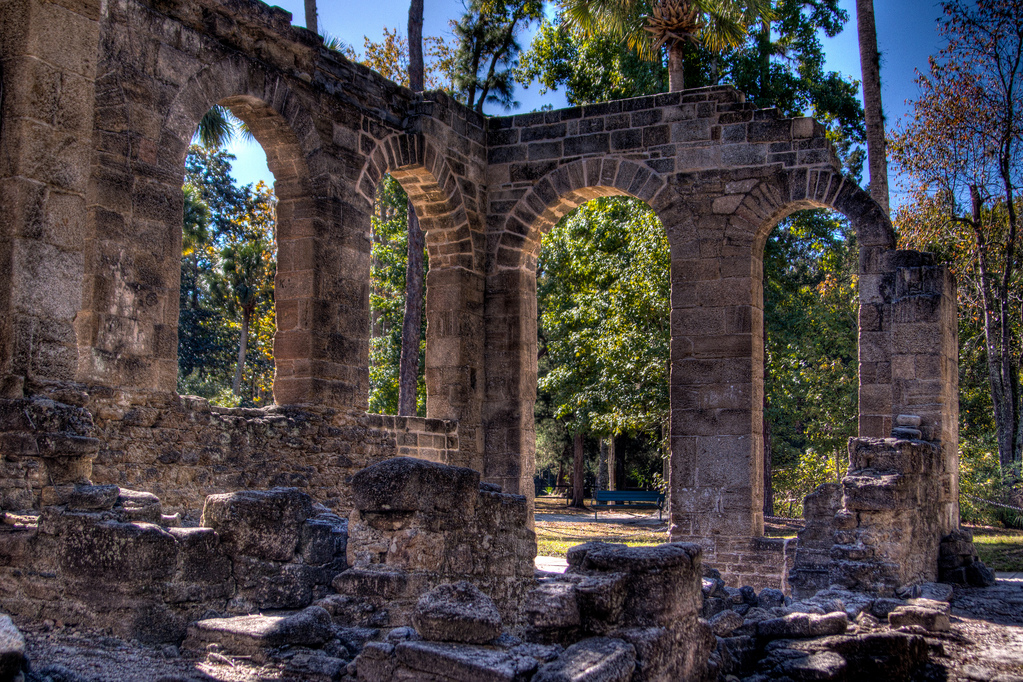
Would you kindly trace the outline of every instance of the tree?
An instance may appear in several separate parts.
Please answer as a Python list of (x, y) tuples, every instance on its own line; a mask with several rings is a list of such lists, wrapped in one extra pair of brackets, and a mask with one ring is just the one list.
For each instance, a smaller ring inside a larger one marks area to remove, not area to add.
[(231, 155), (222, 150), (193, 145), (186, 160), (185, 204), (179, 325), (179, 392), (199, 394), (218, 402), (260, 404), (270, 401), (273, 369), (272, 338), (275, 327), (273, 315), (273, 275), (275, 270), (273, 193), (264, 185), (237, 187), (231, 175)]
[(625, 42), (640, 55), (652, 60), (658, 58), (662, 47), (666, 48), (669, 79), (669, 91), (679, 91), (685, 88), (685, 45), (701, 43), (714, 52), (741, 44), (747, 36), (748, 28), (770, 18), (770, 0), (563, 0), (564, 14), (569, 23), (578, 27), (588, 34), (602, 33)]
[[(403, 416), (414, 416), (417, 411), (417, 394), (420, 358), (420, 341), (422, 334), (425, 238), (412, 202), (407, 203), (408, 237), (406, 275), (405, 310), (402, 323), (401, 352), (399, 371), (399, 393), (397, 414)], [(412, 0), (410, 4), (408, 27), (410, 56), (408, 70), (409, 81), (411, 89), (418, 92), (423, 90), (425, 70), (423, 55), (422, 33), (423, 17), (423, 0)]]
[[(975, 3), (946, 2), (941, 29), (948, 42), (937, 57), (931, 59), (929, 73), (918, 75), (921, 97), (913, 103), (913, 116), (891, 136), (894, 159), (913, 182), (913, 201), (897, 214), (902, 239), (911, 247), (933, 249), (946, 256), (958, 278), (960, 305), (981, 330), (1002, 475), (1011, 481), (1018, 481), (1023, 441), (1019, 384), (1021, 344), (1018, 251), (1018, 186), (1023, 170), (1023, 0), (979, 0)], [(968, 333), (970, 324), (959, 328)]]
[(880, 56), (878, 51), (873, 6), (873, 0), (856, 0), (858, 37), (862, 77), (864, 106), (866, 117), (868, 160), (870, 175), (870, 194), (888, 215), (889, 212), (889, 196), (887, 158), (880, 80)]
[(543, 0), (469, 0), (467, 11), (458, 22), (451, 24), (456, 43), (451, 65), (454, 88), (460, 99), (476, 112), (482, 114), (484, 103), (491, 102), (509, 108), (513, 105), (513, 71), (520, 48), (517, 37), (530, 23), (543, 18)]

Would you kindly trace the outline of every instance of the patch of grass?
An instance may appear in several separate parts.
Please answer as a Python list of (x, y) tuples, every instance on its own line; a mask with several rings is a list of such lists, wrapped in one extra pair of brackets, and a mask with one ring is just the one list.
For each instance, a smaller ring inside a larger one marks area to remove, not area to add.
[(992, 570), (1010, 572), (1023, 571), (1023, 531), (982, 526), (966, 526), (974, 533), (974, 545), (980, 559)]
[(668, 542), (667, 529), (659, 531), (651, 528), (639, 528), (623, 524), (570, 522), (536, 522), (536, 531), (539, 556), (548, 556), (565, 557), (568, 549), (573, 546), (592, 541), (622, 543), (632, 546), (653, 546)]

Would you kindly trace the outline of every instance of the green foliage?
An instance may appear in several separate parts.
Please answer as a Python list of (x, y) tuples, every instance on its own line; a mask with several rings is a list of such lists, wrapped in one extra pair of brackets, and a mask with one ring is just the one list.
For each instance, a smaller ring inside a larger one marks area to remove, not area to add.
[(772, 458), (776, 469), (796, 465), (805, 452), (814, 451), (824, 460), (844, 459), (848, 437), (856, 436), (857, 392), (857, 299), (856, 278), (858, 251), (850, 225), (829, 211), (803, 211), (780, 223), (764, 247), (764, 294), (767, 364), (765, 388), (769, 400), (766, 415), (771, 425)]
[[(178, 393), (204, 396), (219, 405), (262, 405), (272, 402), (273, 359), (272, 344), (274, 331), (273, 282), (276, 267), (274, 195), (263, 183), (238, 188), (230, 175), (233, 156), (222, 150), (193, 145), (186, 160), (185, 200), (180, 298), (178, 362), (179, 366)], [(243, 319), (248, 314), (248, 345), (241, 394), (231, 398), (231, 379), (237, 368), (237, 355)]]
[(670, 258), (666, 236), (657, 216), (640, 200), (605, 197), (588, 203), (562, 220), (544, 237), (537, 283), (543, 365), (539, 388), (552, 396), (553, 416), (574, 428), (601, 433), (641, 432), (661, 427), (667, 416), (667, 362), (669, 343), (669, 282)]
[(522, 55), (515, 77), (527, 86), (535, 80), (540, 84), (540, 95), (564, 86), (569, 104), (578, 105), (657, 93), (665, 91), (667, 79), (666, 69), (660, 64), (651, 64), (609, 36), (601, 35), (585, 38), (581, 32), (572, 30), (562, 23), (555, 24), (544, 22), (535, 35), (528, 51)]
[(796, 519), (803, 514), (803, 500), (820, 485), (828, 481), (835, 482), (835, 473), (827, 458), (810, 449), (797, 455), (797, 460), (790, 466), (784, 469), (775, 471), (773, 480), (775, 495), (775, 514)]
[(451, 24), (456, 46), (451, 56), (450, 71), (456, 96), (480, 114), (485, 101), (509, 108), (516, 105), (513, 98), (514, 82), (513, 71), (520, 48), (517, 37), (530, 23), (543, 18), (543, 2), (539, 0), (468, 0), (467, 10), (460, 20)]
[[(402, 324), (404, 318), (408, 239), (407, 211), (408, 199), (400, 184), (388, 174), (380, 183), (371, 222), (373, 234), (370, 301), (371, 315), (369, 411), (381, 414), (397, 414)], [(420, 345), (420, 356), (417, 395), (417, 414), (425, 415), (426, 404), (425, 375), (425, 329), (426, 321), (424, 316)], [(424, 253), (424, 269), (429, 267)]]

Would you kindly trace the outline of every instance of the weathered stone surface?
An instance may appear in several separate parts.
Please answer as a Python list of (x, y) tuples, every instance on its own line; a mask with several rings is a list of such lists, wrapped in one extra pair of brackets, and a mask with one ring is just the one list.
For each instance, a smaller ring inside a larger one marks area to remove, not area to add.
[[(394, 665), (405, 673), (397, 679), (423, 679), (454, 680), (458, 682), (526, 682), (537, 669), (538, 663), (534, 658), (517, 654), (510, 651), (467, 645), (418, 641), (405, 641), (394, 646)], [(359, 680), (363, 680), (363, 662), (361, 656), (358, 664)], [(393, 679), (389, 677), (377, 677), (371, 672), (366, 679)]]
[(728, 610), (722, 612), (707, 621), (716, 637), (729, 637), (738, 628), (744, 624), (743, 616), (732, 610)]
[(590, 638), (577, 643), (567, 648), (558, 659), (541, 667), (533, 678), (533, 682), (626, 682), (632, 678), (636, 656), (634, 647), (621, 640), (609, 638)]
[(522, 607), (522, 613), (526, 622), (537, 628), (572, 628), (581, 625), (580, 606), (575, 584), (557, 581), (544, 583), (529, 592)]
[(501, 632), (501, 617), (493, 601), (472, 584), (462, 581), (453, 584), (441, 585), (420, 597), (412, 616), (412, 624), (425, 640), (477, 644), (481, 644), (495, 639)]
[(479, 492), (479, 473), (470, 469), (446, 466), (407, 457), (398, 457), (370, 466), (357, 473), (352, 479), (353, 499), (356, 508), (364, 512), (407, 512), (418, 511), (430, 513), (453, 513), (459, 515), (471, 515)]
[(130, 522), (143, 522), (159, 525), (162, 519), (162, 506), (158, 497), (152, 493), (120, 489), (115, 505), (114, 510), (122, 520)]
[(204, 651), (207, 643), (217, 643), (226, 651), (236, 655), (251, 656), (262, 656), (267, 649), (285, 646), (317, 647), (332, 637), (331, 616), (321, 607), (313, 606), (295, 614), (283, 616), (273, 616), (255, 615), (201, 620), (189, 626), (188, 635), (183, 646), (189, 650)]
[(785, 594), (780, 590), (770, 588), (766, 588), (758, 594), (758, 606), (762, 608), (767, 609), (784, 606), (785, 602)]
[(309, 496), (294, 488), (276, 488), (268, 491), (249, 491), (209, 496), (203, 509), (202, 526), (214, 529), (220, 537), (221, 544), (232, 557), (247, 556), (274, 561), (288, 561), (294, 556), (301, 538), (302, 525), (312, 513), (312, 501)]
[(26, 646), (24, 638), (20, 632), (13, 623), (8, 615), (0, 613), (0, 682), (13, 682), (22, 672), (27, 662), (25, 652)]
[(70, 510), (95, 511), (111, 510), (119, 501), (121, 492), (117, 486), (111, 485), (94, 486), (90, 485), (80, 485), (74, 487), (64, 502)]
[(843, 611), (824, 615), (819, 615), (800, 613), (793, 613), (783, 617), (759, 621), (757, 633), (760, 637), (766, 639), (798, 638), (805, 637), (817, 637), (844, 633), (848, 626), (848, 617)]
[(933, 632), (944, 632), (950, 630), (951, 625), (947, 614), (939, 610), (920, 606), (907, 606), (899, 606), (888, 614), (888, 621), (892, 627), (899, 627), (916, 625)]

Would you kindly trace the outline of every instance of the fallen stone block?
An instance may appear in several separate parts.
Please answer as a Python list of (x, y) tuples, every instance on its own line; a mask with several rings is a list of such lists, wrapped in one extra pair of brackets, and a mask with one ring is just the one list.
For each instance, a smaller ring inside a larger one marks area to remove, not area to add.
[(203, 651), (208, 643), (215, 643), (231, 654), (242, 656), (252, 656), (257, 660), (264, 660), (267, 650), (284, 646), (318, 647), (332, 637), (331, 617), (322, 607), (313, 606), (294, 614), (269, 616), (255, 615), (200, 620), (190, 625), (183, 647), (195, 651)]
[(308, 495), (294, 488), (275, 488), (267, 491), (247, 491), (207, 496), (203, 511), (201, 525), (216, 530), (220, 538), (221, 545), (231, 557), (248, 556), (271, 561), (290, 561), (295, 554), (301, 538), (302, 525), (312, 514), (312, 500)]
[(844, 612), (837, 612), (824, 615), (820, 615), (801, 613), (794, 613), (781, 617), (758, 622), (757, 631), (758, 636), (764, 639), (780, 639), (814, 637), (841, 634), (845, 632), (848, 626), (848, 615)]
[(525, 621), (535, 628), (550, 629), (574, 628), (580, 625), (581, 621), (578, 597), (573, 583), (559, 582), (545, 582), (527, 594), (521, 612)]
[[(405, 641), (394, 646), (394, 656), (396, 665), (406, 669), (405, 675), (396, 679), (430, 679), (455, 680), (459, 682), (526, 682), (537, 669), (538, 663), (534, 658), (517, 654), (510, 651), (463, 644), (415, 641)], [(360, 682), (364, 679), (361, 658), (358, 667)]]
[(568, 647), (557, 660), (542, 666), (531, 682), (627, 682), (631, 679), (637, 658), (633, 645), (617, 639), (600, 637), (587, 639)]
[(441, 585), (423, 595), (418, 601), (412, 616), (412, 624), (425, 640), (480, 644), (491, 641), (501, 634), (501, 617), (493, 601), (476, 587), (464, 580), (454, 584)]
[(158, 497), (152, 493), (120, 489), (113, 511), (118, 514), (120, 520), (127, 522), (141, 522), (159, 525), (162, 520), (162, 504)]
[(757, 606), (764, 609), (768, 609), (776, 607), (781, 607), (785, 605), (785, 594), (780, 590), (769, 588), (765, 588), (759, 593)]
[(707, 621), (716, 637), (728, 637), (738, 628), (744, 624), (744, 618), (736, 612), (731, 610), (727, 610), (716, 615)]
[(352, 479), (352, 493), (355, 508), (363, 512), (398, 512), (455, 513), (467, 517), (472, 514), (479, 494), (480, 474), (472, 469), (444, 465), (407, 457), (397, 457), (369, 466), (355, 474)]
[(897, 608), (887, 615), (890, 626), (894, 628), (909, 626), (918, 626), (932, 632), (945, 632), (951, 629), (950, 622), (947, 614), (935, 609), (925, 607), (908, 605)]

